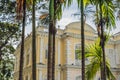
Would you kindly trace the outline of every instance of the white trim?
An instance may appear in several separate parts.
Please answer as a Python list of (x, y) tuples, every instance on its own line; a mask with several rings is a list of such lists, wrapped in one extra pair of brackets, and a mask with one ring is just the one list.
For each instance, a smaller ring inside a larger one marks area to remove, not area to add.
[(58, 64), (60, 64), (60, 57), (61, 59), (60, 52), (60, 46), (61, 48), (60, 44), (60, 40), (58, 40)]
[(71, 80), (70, 77), (71, 72), (68, 70), (66, 72), (66, 80)]
[(60, 77), (61, 79), (60, 75), (60, 71), (58, 71), (58, 79), (56, 80), (61, 80)]
[(43, 50), (43, 40), (44, 39), (40, 38), (40, 49), (41, 47), (40, 52), (40, 63), (42, 63), (42, 58), (43, 58), (42, 54)]
[(28, 80), (30, 80), (30, 74), (28, 74)]
[(42, 72), (43, 71), (39, 70), (39, 77), (38, 75), (39, 79), (40, 80), (42, 80)]
[(70, 64), (69, 60), (70, 61), (69, 59), (70, 57), (69, 58), (70, 50), (70, 42), (67, 38), (66, 43), (66, 64)]

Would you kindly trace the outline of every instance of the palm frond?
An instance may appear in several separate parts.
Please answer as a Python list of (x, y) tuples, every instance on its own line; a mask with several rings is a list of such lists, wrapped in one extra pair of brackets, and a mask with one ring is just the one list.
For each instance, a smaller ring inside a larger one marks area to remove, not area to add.
[(109, 2), (110, 3), (106, 2), (105, 2), (102, 7), (103, 11), (103, 16), (105, 20), (106, 26), (106, 28), (111, 30), (112, 28), (116, 28), (115, 24), (115, 20), (114, 9), (113, 3)]
[(110, 67), (106, 65), (106, 69), (107, 77), (109, 80), (116, 80), (115, 76), (113, 74), (110, 69)]
[(86, 76), (87, 80), (93, 80), (97, 73), (97, 70), (98, 72), (100, 68), (100, 64), (95, 60), (93, 61), (89, 64), (86, 66)]
[[(84, 7), (85, 9), (90, 3), (91, 5), (91, 0), (85, 0), (83, 1)], [(80, 5), (81, 0), (77, 0), (78, 6), (79, 9), (81, 5), (81, 3)]]
[(74, 0), (64, 0), (64, 7), (68, 7), (72, 4)]
[[(102, 56), (101, 57), (102, 53), (102, 50), (100, 46), (99, 47), (100, 43), (99, 45), (100, 41), (100, 38), (96, 39), (95, 43), (92, 44), (87, 46), (86, 48), (86, 52), (85, 56), (87, 59), (88, 57), (90, 62), (86, 67), (86, 76), (87, 80), (93, 80), (97, 73), (100, 69), (100, 67)], [(110, 79), (116, 80), (114, 76), (110, 70), (110, 65), (108, 60), (106, 60), (106, 64), (107, 72), (106, 71), (107, 75), (107, 78), (110, 80), (112, 80)], [(109, 35), (106, 35), (106, 38), (105, 43), (106, 41), (106, 44), (109, 39)]]

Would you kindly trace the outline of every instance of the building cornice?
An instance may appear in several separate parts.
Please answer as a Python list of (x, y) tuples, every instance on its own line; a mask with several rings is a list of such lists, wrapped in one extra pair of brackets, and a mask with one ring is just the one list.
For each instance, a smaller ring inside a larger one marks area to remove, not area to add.
[[(64, 33), (60, 36), (63, 38), (65, 38), (69, 37), (81, 39), (81, 35), (79, 34), (72, 33), (66, 32), (68, 33)], [(85, 39), (88, 40), (95, 40), (97, 38), (95, 36), (91, 36), (85, 35)]]
[(116, 72), (120, 72), (120, 68), (111, 68), (111, 71)]

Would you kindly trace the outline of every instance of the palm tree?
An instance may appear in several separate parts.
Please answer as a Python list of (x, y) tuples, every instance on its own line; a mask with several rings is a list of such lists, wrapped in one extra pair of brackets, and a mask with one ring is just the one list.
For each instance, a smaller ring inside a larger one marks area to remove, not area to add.
[[(24, 58), (23, 60), (24, 50), (24, 38), (25, 24), (26, 9), (26, 4), (28, 7), (29, 8), (31, 6), (31, 0), (30, 0), (26, 2), (26, 0), (21, 0), (23, 1), (19, 0), (18, 0), (17, 4), (18, 3), (17, 13), (18, 11), (18, 18), (19, 20), (22, 15), (22, 9), (23, 11), (23, 23), (22, 38), (21, 49), (20, 64), (19, 76), (19, 80), (22, 80), (23, 66), (23, 62)], [(36, 41), (35, 26), (35, 2), (37, 1), (33, 0), (32, 1), (33, 1), (32, 4), (32, 31), (33, 29), (32, 34), (33, 34), (32, 37), (32, 76), (33, 80), (36, 80)]]
[[(101, 70), (101, 64), (102, 60), (100, 59), (104, 58), (100, 55), (102, 55), (102, 50), (101, 46), (99, 46), (100, 41), (100, 37), (94, 42), (96, 43), (87, 46), (86, 51), (85, 57), (89, 59), (90, 63), (86, 66), (86, 76), (87, 80), (93, 80), (99, 70)], [(116, 80), (114, 76), (110, 70), (110, 67), (108, 59), (105, 63), (106, 63), (106, 75), (108, 80)], [(105, 44), (108, 42), (109, 38), (109, 36), (106, 36)]]
[(53, 67), (52, 69), (53, 65), (53, 61), (52, 63), (53, 55), (53, 30), (52, 32), (54, 25), (54, 0), (50, 0), (49, 7), (49, 32), (48, 45), (48, 62), (47, 75), (47, 80), (53, 80), (53, 75), (55, 74), (52, 74), (52, 71)]
[(51, 80), (55, 80), (55, 40), (56, 30), (56, 26), (55, 28), (56, 24), (56, 14), (57, 4), (57, 0), (54, 0), (54, 19), (53, 32), (53, 57), (52, 61), (53, 63), (52, 72), (53, 76), (52, 74), (53, 79)]
[(106, 63), (105, 54), (105, 49), (104, 42), (104, 38), (103, 33), (104, 35), (104, 31), (103, 28), (104, 30), (103, 26), (104, 28), (103, 21), (103, 17), (102, 13), (103, 15), (102, 8), (102, 1), (100, 0), (100, 5), (99, 3), (100, 11), (100, 19), (101, 33), (100, 37), (101, 41), (100, 39), (100, 45), (102, 49), (102, 54), (100, 55), (104, 58), (100, 58), (104, 61), (102, 62), (101, 60), (101, 72), (104, 72), (102, 73), (101, 74), (101, 78), (102, 80), (106, 80), (106, 65), (105, 61)]
[[(44, 22), (42, 23), (44, 25), (44, 24), (49, 24), (49, 40), (48, 40), (49, 42), (48, 42), (49, 44), (48, 44), (48, 72), (47, 72), (47, 75), (49, 80), (50, 79), (50, 80), (54, 80), (55, 77), (54, 76), (55, 75), (55, 35), (56, 35), (56, 28), (55, 25), (56, 25), (56, 20), (57, 20), (56, 15), (58, 14), (56, 12), (58, 11), (56, 9), (58, 4), (57, 1), (54, 0), (54, 4), (56, 4), (56, 5), (49, 5), (49, 9), (48, 8), (47, 6), (45, 6), (45, 4), (42, 5), (45, 7), (45, 10), (49, 10), (49, 12), (47, 11), (44, 13), (44, 12), (42, 12), (43, 14), (40, 17), (41, 22)], [(54, 9), (54, 14), (50, 12), (52, 10), (49, 10), (52, 7)], [(51, 15), (53, 15), (54, 18), (50, 21), (51, 18), (53, 17)], [(52, 37), (50, 37), (50, 34)], [(52, 57), (49, 57), (51, 55)], [(50, 23), (50, 22), (52, 22)], [(52, 3), (51, 3), (52, 4)], [(53, 7), (54, 7), (54, 8)], [(61, 8), (61, 7), (60, 7)], [(51, 14), (50, 13), (51, 13)], [(49, 22), (48, 21), (49, 21)], [(52, 43), (52, 44), (51, 44)], [(51, 52), (50, 51), (51, 51)], [(50, 63), (51, 62), (51, 63)], [(51, 65), (52, 64), (52, 65)]]
[(106, 58), (105, 60), (105, 46), (104, 48), (105, 44), (104, 46), (105, 42), (104, 39), (105, 41), (104, 30), (105, 28), (102, 27), (105, 27), (106, 24), (106, 28), (106, 29), (111, 30), (111, 25), (114, 29), (115, 25), (115, 19), (112, 8), (114, 7), (112, 2), (110, 1), (105, 0), (107, 1), (100, 1), (102, 0), (99, 1), (94, 1), (96, 2), (93, 1), (94, 4), (95, 2), (97, 13), (96, 11), (97, 16), (96, 14), (97, 18), (96, 19), (97, 26), (98, 36), (100, 37), (101, 41), (100, 40), (100, 45), (102, 48), (102, 52), (104, 53), (100, 55), (103, 56), (102, 60), (104, 61), (102, 62), (101, 63), (101, 79), (107, 80), (106, 79), (106, 67), (105, 64), (106, 66), (105, 62)]
[(82, 80), (85, 80), (85, 54), (84, 56), (85, 51), (84, 46), (85, 48), (84, 43), (85, 45), (84, 34), (84, 7), (83, 0), (81, 0), (81, 8), (80, 6), (81, 12), (81, 43), (82, 57), (82, 61), (81, 59), (82, 63)]
[(32, 6), (32, 80), (36, 80), (36, 37), (35, 24), (35, 4), (36, 0), (31, 0), (33, 1)]
[(61, 6), (63, 2), (63, 0), (50, 0), (49, 7), (49, 31), (48, 46), (48, 66), (47, 70), (48, 68), (47, 73), (47, 80), (54, 80), (55, 79), (54, 74), (55, 76), (55, 41), (56, 29), (55, 25), (56, 27), (56, 21), (60, 19), (62, 15), (62, 6)]
[(85, 45), (84, 30), (85, 21), (84, 14), (84, 10), (85, 6), (89, 3), (89, 0), (84, 1), (82, 0), (78, 0), (78, 8), (80, 5), (80, 9), (81, 13), (80, 12), (81, 16), (81, 53), (82, 61), (81, 59), (82, 67), (81, 71), (82, 70), (81, 72), (82, 76), (82, 80), (85, 80), (85, 47), (84, 49)]
[(20, 56), (20, 60), (19, 73), (19, 80), (23, 80), (22, 74), (23, 72), (23, 65), (24, 57), (23, 59), (24, 53), (24, 41), (25, 29), (25, 25), (26, 11), (26, 0), (17, 0), (17, 9), (18, 19), (20, 19), (21, 15), (23, 17), (22, 20), (22, 36), (21, 47)]

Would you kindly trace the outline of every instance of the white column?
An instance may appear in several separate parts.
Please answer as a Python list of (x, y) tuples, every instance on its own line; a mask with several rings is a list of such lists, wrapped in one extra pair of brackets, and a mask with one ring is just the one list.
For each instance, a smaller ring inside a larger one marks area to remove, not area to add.
[(42, 63), (42, 61), (43, 55), (42, 57), (43, 53), (42, 55), (43, 51), (43, 40), (44, 39), (40, 38), (40, 63)]
[(28, 80), (30, 80), (30, 74), (28, 74)]
[(60, 71), (58, 71), (58, 79), (56, 80), (61, 80), (60, 77), (61, 79), (60, 75)]
[(60, 64), (60, 57), (61, 59), (60, 52), (60, 40), (58, 40), (58, 64)]
[(70, 42), (67, 38), (66, 43), (66, 64), (71, 64), (70, 53), (71, 55), (70, 46)]
[(70, 76), (71, 72), (68, 70), (65, 72), (67, 73), (66, 78), (66, 80), (71, 80)]
[(39, 80), (42, 80), (42, 72), (43, 71), (39, 70)]

